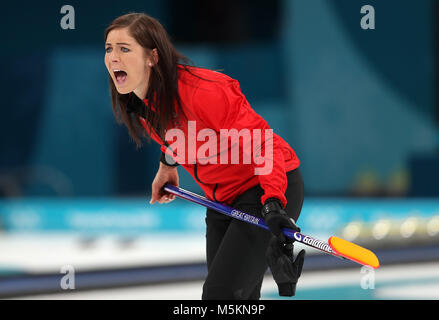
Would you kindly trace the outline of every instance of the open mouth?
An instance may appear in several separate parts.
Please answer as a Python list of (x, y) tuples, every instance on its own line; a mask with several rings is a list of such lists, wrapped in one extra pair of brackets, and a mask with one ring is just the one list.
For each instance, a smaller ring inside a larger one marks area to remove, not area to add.
[(121, 85), (125, 83), (127, 77), (127, 73), (126, 72), (122, 70), (116, 69), (117, 70), (113, 70), (116, 81), (119, 85)]

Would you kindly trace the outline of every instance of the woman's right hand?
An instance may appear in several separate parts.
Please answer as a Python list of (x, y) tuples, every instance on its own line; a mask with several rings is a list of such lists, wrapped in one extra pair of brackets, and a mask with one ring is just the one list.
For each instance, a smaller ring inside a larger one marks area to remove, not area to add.
[(163, 190), (164, 185), (167, 183), (177, 186), (179, 186), (179, 178), (177, 168), (178, 167), (168, 166), (160, 162), (160, 166), (158, 171), (152, 183), (152, 194), (150, 204), (154, 204), (156, 202), (163, 203), (167, 203), (172, 201), (175, 199), (175, 195), (168, 193)]

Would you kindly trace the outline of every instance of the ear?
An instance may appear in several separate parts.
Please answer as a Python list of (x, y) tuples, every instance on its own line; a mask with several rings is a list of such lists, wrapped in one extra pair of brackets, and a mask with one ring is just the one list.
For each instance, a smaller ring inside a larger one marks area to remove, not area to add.
[(155, 48), (151, 50), (149, 61), (149, 66), (151, 67), (157, 64), (159, 60), (158, 52), (156, 48)]

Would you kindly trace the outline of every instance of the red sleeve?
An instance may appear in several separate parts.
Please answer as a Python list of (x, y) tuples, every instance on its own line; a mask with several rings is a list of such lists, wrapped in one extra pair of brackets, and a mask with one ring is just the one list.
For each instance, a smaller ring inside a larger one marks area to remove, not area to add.
[[(265, 120), (254, 111), (251, 107), (240, 89), (238, 81), (234, 80), (232, 81), (210, 84), (208, 88), (198, 88), (194, 96), (195, 112), (207, 125), (218, 132), (222, 129), (235, 129), (239, 131), (246, 128), (250, 130), (252, 140), (261, 141), (250, 148), (244, 148), (251, 153), (252, 162), (255, 167), (255, 171), (259, 170), (259, 182), (265, 193), (260, 200), (263, 205), (265, 200), (272, 197), (279, 199), (285, 208), (287, 201), (285, 196), (285, 192), (287, 187), (287, 181), (284, 157), (280, 147), (279, 137), (275, 135)], [(270, 130), (267, 134), (271, 133), (271, 139), (264, 140), (265, 130)], [(254, 155), (256, 150), (263, 157), (263, 161)], [(259, 138), (255, 137), (256, 131), (260, 132)], [(267, 163), (272, 164), (272, 167), (267, 167)], [(266, 155), (266, 150), (270, 151)], [(260, 161), (254, 161), (255, 158)]]

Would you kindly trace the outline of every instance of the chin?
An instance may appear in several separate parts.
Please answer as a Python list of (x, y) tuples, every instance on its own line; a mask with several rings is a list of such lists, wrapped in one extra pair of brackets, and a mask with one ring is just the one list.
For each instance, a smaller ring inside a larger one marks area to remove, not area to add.
[(122, 88), (116, 86), (116, 90), (117, 90), (119, 94), (127, 94), (133, 91), (133, 90), (130, 89), (126, 87), (122, 87)]

